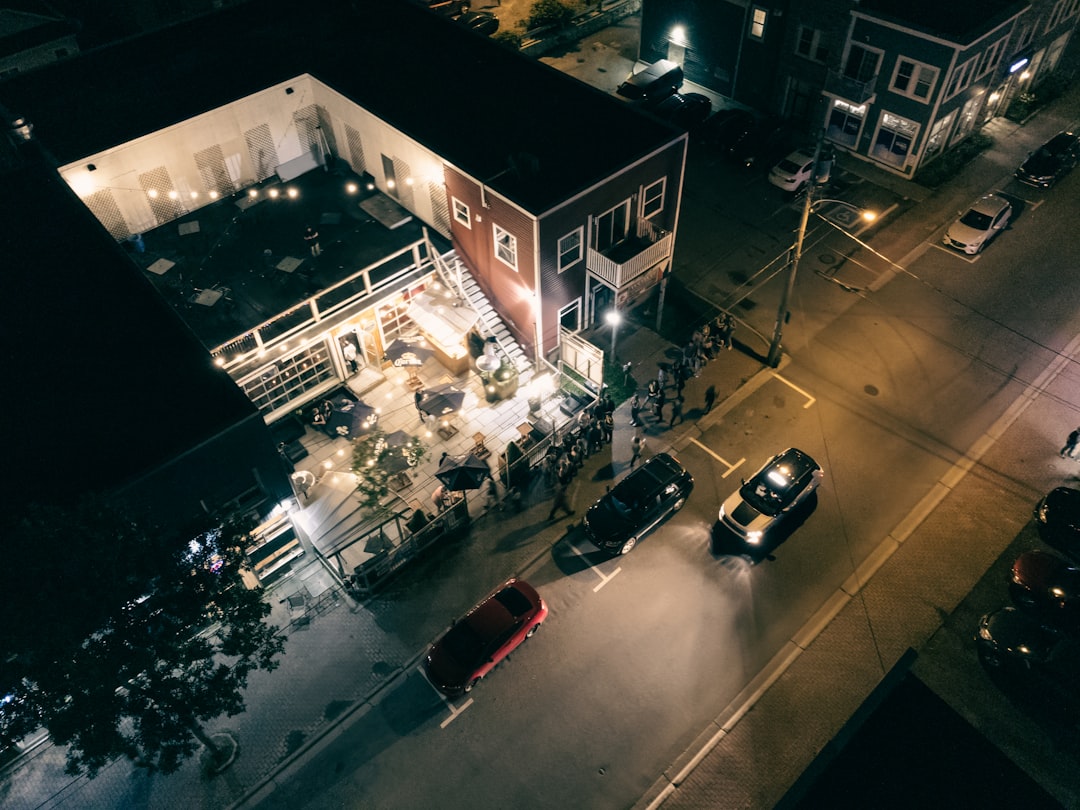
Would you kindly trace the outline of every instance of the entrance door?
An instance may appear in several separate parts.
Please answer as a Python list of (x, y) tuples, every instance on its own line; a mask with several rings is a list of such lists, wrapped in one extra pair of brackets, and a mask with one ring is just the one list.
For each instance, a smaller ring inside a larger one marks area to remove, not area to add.
[(395, 168), (393, 159), (385, 155), (381, 155), (383, 171), (387, 188), (390, 195), (397, 199), (399, 195), (398, 191)]
[(629, 199), (596, 218), (594, 241), (596, 251), (602, 252), (624, 240), (628, 234), (631, 202)]

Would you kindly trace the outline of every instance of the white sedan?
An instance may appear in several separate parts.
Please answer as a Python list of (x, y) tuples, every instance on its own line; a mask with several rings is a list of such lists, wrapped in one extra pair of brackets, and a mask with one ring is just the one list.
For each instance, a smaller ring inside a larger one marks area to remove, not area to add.
[(1002, 197), (995, 194), (988, 194), (975, 201), (968, 211), (949, 227), (943, 238), (944, 244), (970, 255), (978, 254), (1003, 230), (1008, 226), (1012, 213), (1012, 205)]

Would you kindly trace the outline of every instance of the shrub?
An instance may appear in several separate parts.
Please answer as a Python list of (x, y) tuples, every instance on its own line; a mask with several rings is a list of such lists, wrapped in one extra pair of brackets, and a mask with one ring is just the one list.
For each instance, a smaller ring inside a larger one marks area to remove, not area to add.
[(981, 132), (975, 132), (955, 147), (943, 154), (939, 158), (917, 172), (914, 179), (917, 183), (931, 188), (936, 187), (955, 176), (966, 165), (980, 153), (994, 144), (993, 138)]
[(574, 10), (558, 0), (537, 0), (530, 9), (526, 22), (526, 28), (533, 29), (548, 26), (562, 27), (568, 24), (574, 14)]
[(520, 49), (523, 41), (523, 37), (521, 33), (509, 31), (500, 31), (492, 37), (493, 40), (516, 50)]

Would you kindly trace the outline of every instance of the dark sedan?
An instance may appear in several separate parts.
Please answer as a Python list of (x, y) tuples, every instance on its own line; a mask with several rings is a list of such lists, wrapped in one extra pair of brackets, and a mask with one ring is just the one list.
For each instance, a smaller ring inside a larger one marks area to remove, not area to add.
[(469, 11), (456, 18), (457, 22), (483, 35), (490, 36), (498, 31), (500, 23), (499, 19), (495, 14), (484, 11), (477, 12)]
[(685, 130), (690, 130), (699, 126), (708, 117), (711, 110), (711, 100), (702, 94), (694, 93), (676, 93), (662, 100), (653, 110), (655, 115)]
[(659, 453), (624, 478), (588, 509), (582, 524), (589, 539), (599, 548), (612, 554), (626, 554), (634, 548), (640, 538), (650, 531), (671, 514), (681, 509), (694, 486), (694, 479), (672, 455)]
[(755, 116), (749, 111), (736, 108), (729, 108), (718, 111), (705, 120), (696, 132), (696, 138), (699, 142), (723, 151), (728, 150), (732, 145), (745, 137), (755, 126)]
[(1080, 559), (1080, 490), (1066, 487), (1058, 487), (1051, 491), (1036, 505), (1033, 515), (1041, 538), (1047, 543), (1074, 559)]
[(511, 579), (453, 624), (449, 631), (429, 649), (424, 662), (425, 672), (433, 685), (441, 692), (450, 696), (467, 692), (522, 642), (533, 635), (547, 616), (547, 606), (534, 588), (523, 580)]
[(1080, 137), (1071, 132), (1065, 131), (1055, 136), (1036, 151), (1030, 154), (1026, 161), (1016, 170), (1016, 177), (1025, 184), (1043, 188), (1048, 188), (1076, 165), (1078, 154), (1080, 154)]
[(1012, 566), (1009, 585), (1013, 602), (1020, 608), (1028, 612), (1036, 619), (1073, 633), (1080, 631), (1080, 570), (1053, 554), (1037, 550), (1021, 553)]

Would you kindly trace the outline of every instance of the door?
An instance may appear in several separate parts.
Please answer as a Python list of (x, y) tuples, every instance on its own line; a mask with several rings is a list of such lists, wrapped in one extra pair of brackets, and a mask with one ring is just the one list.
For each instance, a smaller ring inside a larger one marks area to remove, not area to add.
[(596, 218), (595, 222), (594, 249), (601, 253), (625, 239), (628, 233), (631, 201), (628, 199)]

